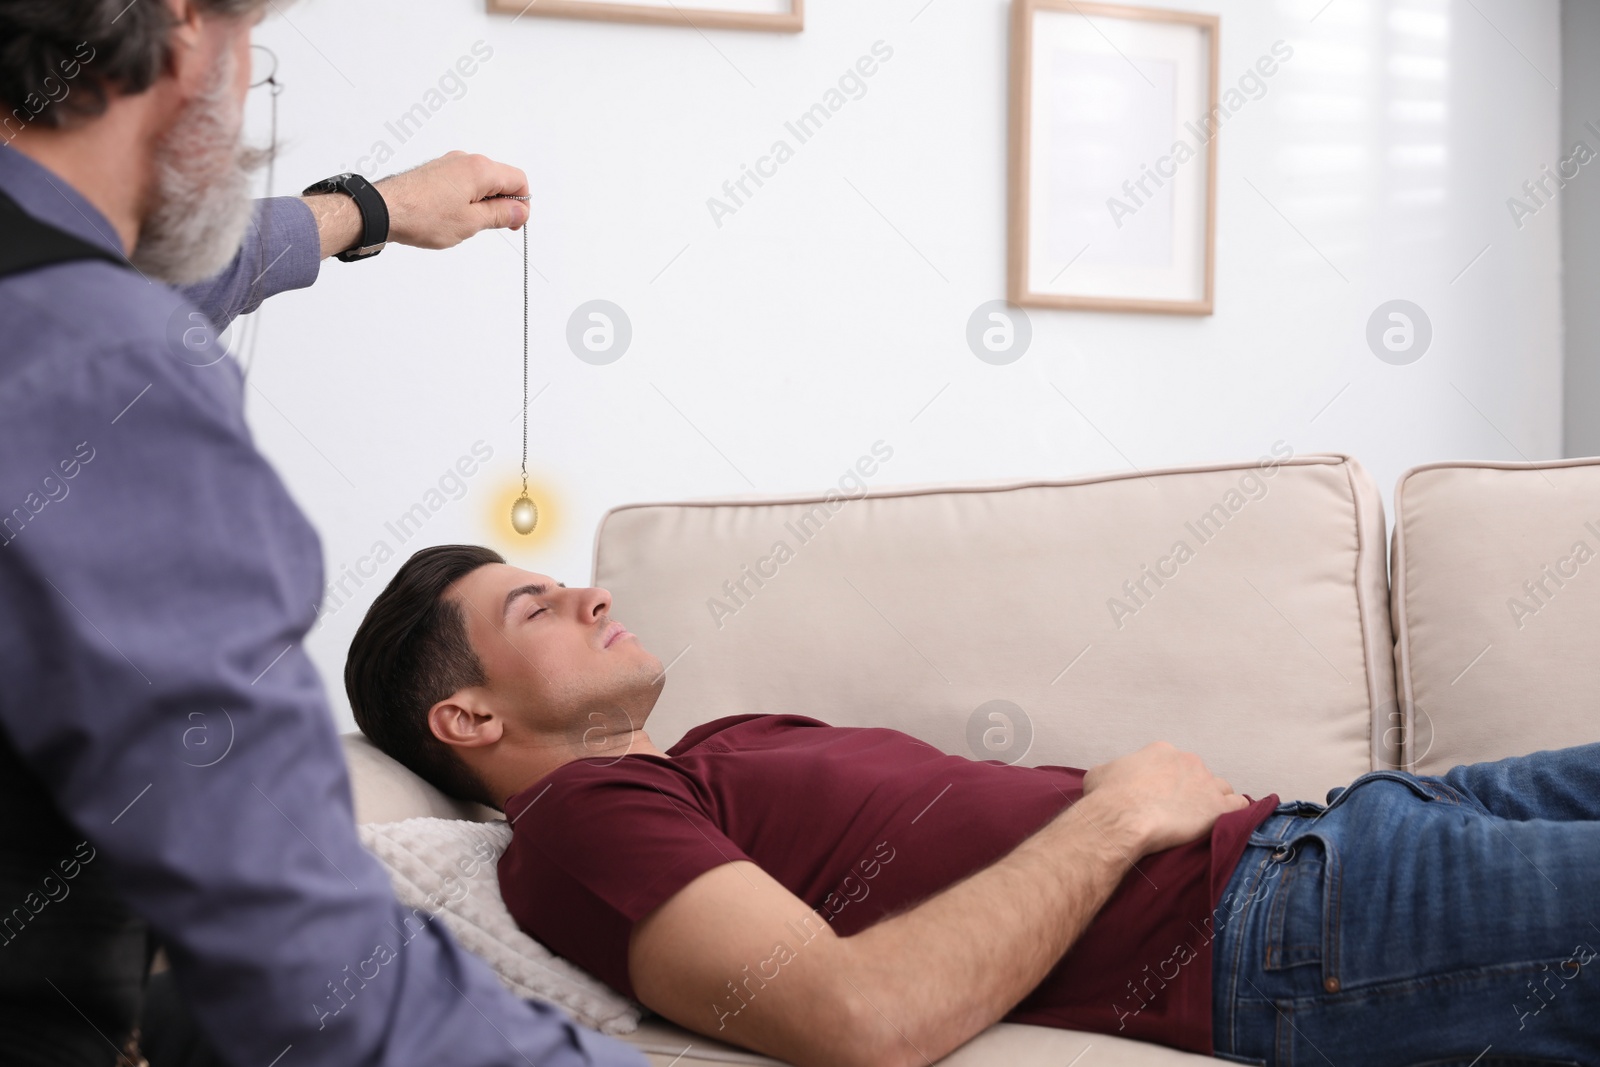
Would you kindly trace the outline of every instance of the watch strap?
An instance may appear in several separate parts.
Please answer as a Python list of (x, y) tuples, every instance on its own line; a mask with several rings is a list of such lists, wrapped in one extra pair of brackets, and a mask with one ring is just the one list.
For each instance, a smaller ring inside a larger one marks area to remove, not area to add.
[(389, 237), (390, 219), (388, 208), (382, 195), (373, 184), (360, 174), (348, 172), (325, 179), (306, 188), (301, 195), (341, 192), (350, 196), (355, 202), (362, 218), (362, 232), (356, 247), (337, 254), (337, 258), (345, 263), (373, 257), (383, 250)]

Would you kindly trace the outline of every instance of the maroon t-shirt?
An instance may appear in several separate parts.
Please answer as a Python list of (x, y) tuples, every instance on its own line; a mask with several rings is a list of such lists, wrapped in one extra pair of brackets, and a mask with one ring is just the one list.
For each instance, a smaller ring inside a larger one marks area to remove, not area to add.
[[(995, 862), (1082, 795), (1083, 770), (1061, 767), (1020, 767), (950, 756), (898, 730), (842, 728), (790, 714), (727, 717), (695, 728), (662, 756), (576, 759), (508, 801), (514, 834), (497, 870), (505, 902), (521, 929), (630, 997), (628, 946), (631, 927), (701, 874), (723, 863), (749, 859), (822, 915), (840, 936), (850, 936)], [(1278, 804), (1273, 794), (1219, 820), (1209, 838), (1151, 855), (1130, 872), (1074, 946), (1006, 1020), (1117, 1034), (1211, 1054), (1211, 941), (1226, 912), (1215, 908), (1250, 834)]]

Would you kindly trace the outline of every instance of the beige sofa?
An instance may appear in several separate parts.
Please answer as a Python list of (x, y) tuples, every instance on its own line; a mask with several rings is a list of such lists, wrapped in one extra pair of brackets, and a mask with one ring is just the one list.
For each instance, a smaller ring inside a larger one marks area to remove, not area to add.
[[(1600, 739), (1600, 459), (1546, 464), (1438, 464), (1408, 472), (1397, 485), (1392, 557), (1388, 556), (1381, 495), (1357, 462), (1339, 455), (1290, 456), (1284, 448), (1255, 462), (1042, 482), (890, 488), (867, 492), (630, 505), (608, 512), (597, 533), (593, 580), (615, 594), (615, 614), (669, 665), (669, 682), (649, 724), (653, 740), (665, 748), (696, 723), (739, 712), (798, 712), (841, 724), (902, 728), (949, 752), (1035, 764), (1091, 766), (1161, 737), (1199, 753), (1242, 792), (1315, 800), (1370, 768), (1401, 766), (1436, 774), (1455, 764)], [(1064, 1066), (1093, 1045), (1095, 1065), (1161, 1065), (1200, 1058), (1112, 1037), (1001, 1023), (945, 1059), (946, 1065)], [(490, 813), (444, 798), (354, 736), (347, 737), (359, 821), (384, 822), (420, 815), (481, 819)], [(649, 1018), (631, 1038), (657, 1064), (772, 1063)]]

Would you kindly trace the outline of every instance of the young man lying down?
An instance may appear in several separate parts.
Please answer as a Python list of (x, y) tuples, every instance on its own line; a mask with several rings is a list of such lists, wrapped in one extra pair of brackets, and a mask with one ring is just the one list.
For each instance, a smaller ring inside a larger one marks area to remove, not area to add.
[[(1327, 805), (1241, 797), (1193, 756), (1160, 742), (1093, 769), (1011, 766), (950, 756), (895, 730), (840, 728), (800, 715), (740, 715), (701, 725), (663, 753), (645, 727), (665, 680), (661, 663), (612, 614), (610, 594), (514, 568), (485, 548), (443, 546), (413, 555), (374, 603), (353, 640), (345, 680), (359, 727), (380, 747), (444, 791), (504, 810), (514, 833), (498, 872), (507, 907), (529, 934), (679, 1025), (801, 1065), (919, 1065), (934, 1062), (999, 1019), (1106, 1032), (1253, 1063), (1388, 1064), (1555, 1061), (1600, 1064), (1600, 974), (1590, 973), (1600, 935), (1600, 744), (1457, 768), (1440, 777), (1376, 771), (1330, 793)], [(823, 685), (792, 700), (826, 709)]]

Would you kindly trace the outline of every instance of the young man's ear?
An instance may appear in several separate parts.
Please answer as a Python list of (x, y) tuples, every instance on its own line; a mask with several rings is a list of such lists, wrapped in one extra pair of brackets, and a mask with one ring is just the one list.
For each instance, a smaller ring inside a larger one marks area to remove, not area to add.
[(472, 691), (464, 689), (437, 703), (428, 710), (429, 731), (440, 741), (451, 746), (465, 748), (480, 748), (497, 743), (503, 735), (503, 721), (497, 716), (480, 709)]

